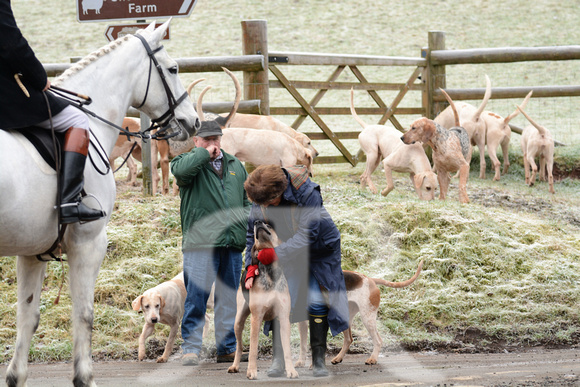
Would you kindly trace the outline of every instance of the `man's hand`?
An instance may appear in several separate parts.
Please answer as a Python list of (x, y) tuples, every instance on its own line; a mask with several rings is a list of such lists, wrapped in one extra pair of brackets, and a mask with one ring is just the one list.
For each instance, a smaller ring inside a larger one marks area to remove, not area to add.
[(208, 151), (210, 155), (210, 159), (213, 160), (214, 160), (218, 157), (220, 153), (220, 147), (212, 143), (206, 148)]

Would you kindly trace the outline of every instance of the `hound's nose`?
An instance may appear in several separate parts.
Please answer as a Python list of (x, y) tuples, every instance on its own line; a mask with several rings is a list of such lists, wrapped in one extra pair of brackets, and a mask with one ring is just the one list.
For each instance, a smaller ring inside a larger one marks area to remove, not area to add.
[(157, 324), (158, 320), (157, 318), (153, 318), (152, 317), (151, 322), (155, 324), (156, 322)]
[(265, 223), (261, 220), (255, 220), (254, 222), (254, 226), (257, 226), (262, 225)]

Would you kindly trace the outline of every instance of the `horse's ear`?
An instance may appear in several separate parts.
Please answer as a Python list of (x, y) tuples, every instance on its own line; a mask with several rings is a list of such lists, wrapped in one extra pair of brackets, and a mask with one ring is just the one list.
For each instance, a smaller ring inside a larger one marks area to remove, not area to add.
[[(170, 22), (171, 22), (171, 18), (168, 20), (152, 32), (152, 40), (155, 41), (160, 42), (163, 38), (165, 35), (167, 30), (168, 30)], [(149, 29), (150, 26), (146, 28)], [(153, 25), (156, 23), (152, 23)]]
[(143, 30), (146, 31), (150, 33), (154, 31), (155, 29), (155, 24), (157, 23), (153, 22), (151, 23)]

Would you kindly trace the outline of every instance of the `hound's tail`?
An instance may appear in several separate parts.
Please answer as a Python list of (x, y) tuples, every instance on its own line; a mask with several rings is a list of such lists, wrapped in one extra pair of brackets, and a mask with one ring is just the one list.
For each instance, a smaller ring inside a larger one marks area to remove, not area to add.
[(459, 116), (455, 105), (453, 101), (446, 91), (444, 89), (440, 88), (440, 90), (444, 95), (450, 105), (453, 112), (454, 118), (454, 122), (455, 122), (454, 126), (456, 127), (460, 127), (461, 126), (460, 123)]
[(546, 128), (542, 126), (537, 123), (523, 110), (524, 108), (525, 107), (521, 106), (516, 105), (517, 108), (527, 119), (538, 131), (543, 138), (545, 136), (547, 132)]
[(350, 110), (353, 117), (363, 128), (367, 128), (367, 124), (360, 118), (356, 112), (354, 105), (354, 90), (355, 89), (351, 88), (350, 99)]
[(381, 279), (374, 278), (370, 278), (378, 285), (381, 285), (393, 288), (401, 288), (406, 287), (412, 284), (418, 277), (421, 271), (423, 266), (424, 260), (421, 260), (418, 266), (416, 273), (409, 279), (405, 281), (399, 282), (392, 282)]

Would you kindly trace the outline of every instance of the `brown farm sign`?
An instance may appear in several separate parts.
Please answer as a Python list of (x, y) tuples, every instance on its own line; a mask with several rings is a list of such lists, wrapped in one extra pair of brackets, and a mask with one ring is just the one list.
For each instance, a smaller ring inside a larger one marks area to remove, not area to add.
[(198, 0), (76, 0), (77, 4), (77, 19), (81, 22), (89, 22), (106, 21), (123, 19), (142, 20), (147, 19), (173, 17), (188, 17)]

